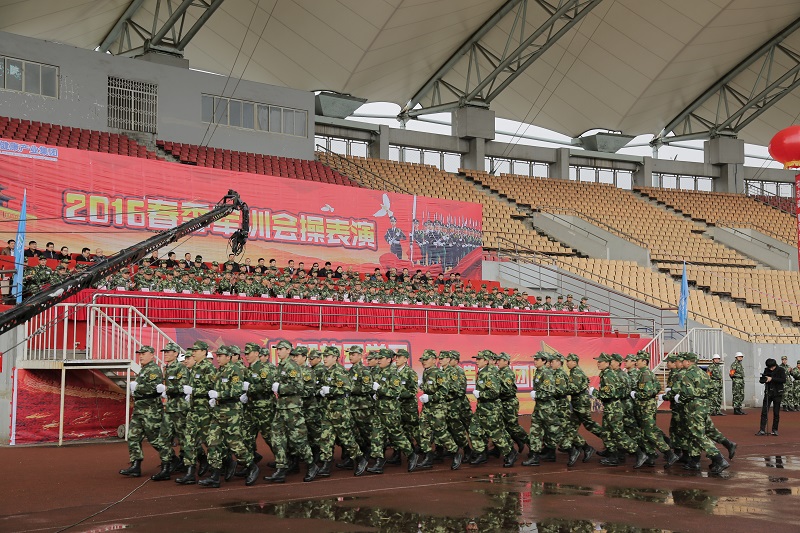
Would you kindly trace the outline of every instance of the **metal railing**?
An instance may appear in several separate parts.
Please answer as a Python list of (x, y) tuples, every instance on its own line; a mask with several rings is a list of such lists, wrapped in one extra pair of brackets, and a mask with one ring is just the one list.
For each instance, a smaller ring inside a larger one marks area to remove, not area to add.
[[(741, 228), (747, 228), (755, 230), (782, 243), (786, 243), (785, 237), (782, 236), (770, 230), (749, 222), (719, 220), (714, 223), (715, 226), (722, 227), (732, 230), (736, 233), (744, 233), (739, 230)], [(745, 239), (760, 242), (765, 247), (774, 252), (778, 252), (789, 257), (788, 253), (775, 247), (768, 243), (750, 235), (743, 234)]]
[[(378, 190), (413, 195), (415, 194), (407, 190), (345, 157), (337, 153), (332, 151), (321, 145), (317, 144), (316, 147), (317, 151), (316, 158), (319, 161), (340, 173), (352, 179), (363, 187)], [(319, 155), (320, 152), (328, 156), (323, 162)]]
[(663, 362), (665, 356), (664, 353), (664, 330), (662, 329), (652, 338), (648, 344), (644, 346), (641, 350), (646, 351), (650, 356), (650, 362), (649, 367), (655, 371)]
[[(134, 306), (99, 303), (97, 299), (134, 298), (143, 301), (134, 314), (152, 325), (150, 333), (157, 337), (150, 341), (157, 350), (170, 339), (153, 324), (166, 316), (170, 322), (179, 322), (195, 326), (211, 323), (216, 326), (241, 328), (293, 326), (321, 331), (332, 327), (361, 331), (423, 331), (427, 333), (447, 333), (484, 332), (488, 334), (544, 335), (569, 332), (601, 336), (616, 335), (646, 335), (654, 331), (655, 325), (652, 319), (635, 316), (597, 316), (578, 312), (570, 313), (474, 307), (437, 307), (412, 304), (349, 303), (344, 305), (334, 301), (304, 300), (295, 301), (260, 298), (247, 298), (210, 295), (176, 297), (143, 293), (98, 292), (93, 295), (95, 314), (118, 308), (125, 310)], [(591, 316), (600, 318), (600, 326), (587, 326), (585, 319)], [(104, 335), (110, 335), (115, 346), (126, 340), (114, 337), (116, 330), (112, 329)], [(122, 317), (113, 321), (118, 324), (128, 318)], [(137, 331), (136, 321), (129, 327)], [(124, 345), (119, 349), (128, 350), (131, 345)]]
[(22, 360), (53, 361), (83, 360), (88, 358), (85, 340), (78, 328), (78, 322), (73, 319), (78, 309), (84, 307), (84, 304), (66, 303), (60, 303), (43, 311), (25, 323), (25, 338), (22, 353)]
[[(634, 243), (646, 249), (650, 249), (651, 245), (634, 236), (587, 214), (572, 208), (561, 207), (557, 206), (537, 205), (531, 209), (552, 215), (563, 214), (575, 216), (589, 222), (593, 225), (597, 226), (616, 236)], [(564, 219), (558, 219), (572, 228), (578, 228), (573, 223)], [(583, 232), (588, 233), (597, 238), (606, 241), (602, 237), (592, 234), (583, 228), (579, 228)]]

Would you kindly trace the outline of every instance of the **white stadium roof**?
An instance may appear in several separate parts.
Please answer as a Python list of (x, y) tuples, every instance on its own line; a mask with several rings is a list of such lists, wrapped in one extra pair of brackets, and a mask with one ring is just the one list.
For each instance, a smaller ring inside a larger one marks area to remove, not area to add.
[[(800, 1), (791, 0), (583, 0), (583, 4), (596, 4), (490, 103), (498, 117), (527, 122), (574, 137), (594, 128), (617, 130), (629, 135), (656, 134), (723, 76), (800, 17)], [(549, 16), (544, 7), (558, 8), (561, 0), (534, 0), (511, 2), (504, 0), (223, 0), (184, 0), (195, 6), (187, 11), (183, 28), (189, 28), (207, 5), (222, 2), (184, 49), (192, 68), (305, 90), (330, 90), (376, 101), (405, 105), (494, 14), (504, 7), (526, 8), (523, 39)], [(150, 31), (157, 4), (161, 23), (169, 17), (168, 0), (0, 0), (0, 30), (94, 50), (107, 38), (128, 9), (134, 7), (131, 20)], [(776, 50), (773, 64), (753, 63), (728, 82), (728, 97), (756, 94), (800, 61), (800, 31), (791, 31)], [(797, 121), (800, 110), (800, 92), (794, 91), (777, 101), (738, 134), (748, 142), (765, 145), (776, 131)], [(504, 51), (520, 45), (520, 24), (514, 28), (515, 40), (506, 40), (515, 19), (512, 12), (487, 29), (480, 42), (483, 57), (504, 57)], [(447, 71), (446, 80), (450, 85), (466, 84), (467, 56)], [(717, 99), (712, 97), (697, 114), (716, 114)], [(769, 68), (772, 78), (756, 86), (756, 79)], [(784, 86), (797, 80), (795, 71), (782, 81)], [(118, 53), (119, 38), (110, 47), (111, 53)], [(183, 0), (171, 0), (173, 10)], [(475, 86), (475, 68), (469, 74)], [(485, 75), (487, 63), (479, 65)]]

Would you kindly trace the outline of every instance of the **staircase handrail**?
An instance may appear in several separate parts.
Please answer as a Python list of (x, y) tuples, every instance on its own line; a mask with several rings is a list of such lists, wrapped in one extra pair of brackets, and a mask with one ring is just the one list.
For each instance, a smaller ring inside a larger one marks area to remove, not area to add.
[[(334, 157), (337, 162), (346, 164), (352, 167), (356, 167), (358, 171), (366, 173), (379, 183), (383, 185), (379, 190), (383, 190), (388, 191), (411, 195), (415, 194), (390, 181), (376, 173), (371, 171), (351, 160), (317, 143), (316, 148), (318, 152), (320, 151)], [(370, 184), (366, 184), (361, 181), (361, 176), (357, 177), (350, 172), (344, 171), (347, 176), (366, 188), (377, 189)], [(341, 171), (340, 167), (335, 170)]]

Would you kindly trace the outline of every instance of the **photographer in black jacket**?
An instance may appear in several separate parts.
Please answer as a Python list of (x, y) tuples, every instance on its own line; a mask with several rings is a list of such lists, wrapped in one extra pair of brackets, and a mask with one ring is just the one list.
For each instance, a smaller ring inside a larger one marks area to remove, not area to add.
[(784, 385), (786, 381), (786, 374), (783, 368), (779, 367), (775, 359), (769, 358), (765, 362), (766, 367), (762, 373), (759, 382), (765, 385), (764, 397), (763, 401), (760, 425), (760, 429), (755, 435), (762, 436), (768, 435), (765, 430), (767, 423), (770, 404), (773, 404), (773, 418), (771, 436), (778, 436), (778, 428), (780, 417), (780, 408), (784, 390)]

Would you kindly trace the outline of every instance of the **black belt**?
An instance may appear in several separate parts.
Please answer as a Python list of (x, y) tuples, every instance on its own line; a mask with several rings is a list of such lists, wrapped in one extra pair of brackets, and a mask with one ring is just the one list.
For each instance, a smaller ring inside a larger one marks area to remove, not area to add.
[(184, 396), (186, 396), (181, 392), (168, 392), (167, 395), (170, 398), (178, 398)]
[(228, 399), (217, 399), (217, 403), (220, 404), (227, 404), (238, 403), (241, 401), (237, 398), (232, 398)]
[(138, 396), (134, 396), (134, 401), (146, 400), (153, 399), (157, 398), (161, 396), (161, 393), (156, 392), (151, 394)]
[(603, 399), (601, 400), (604, 405), (619, 401), (621, 400), (618, 398), (612, 398), (610, 399)]

